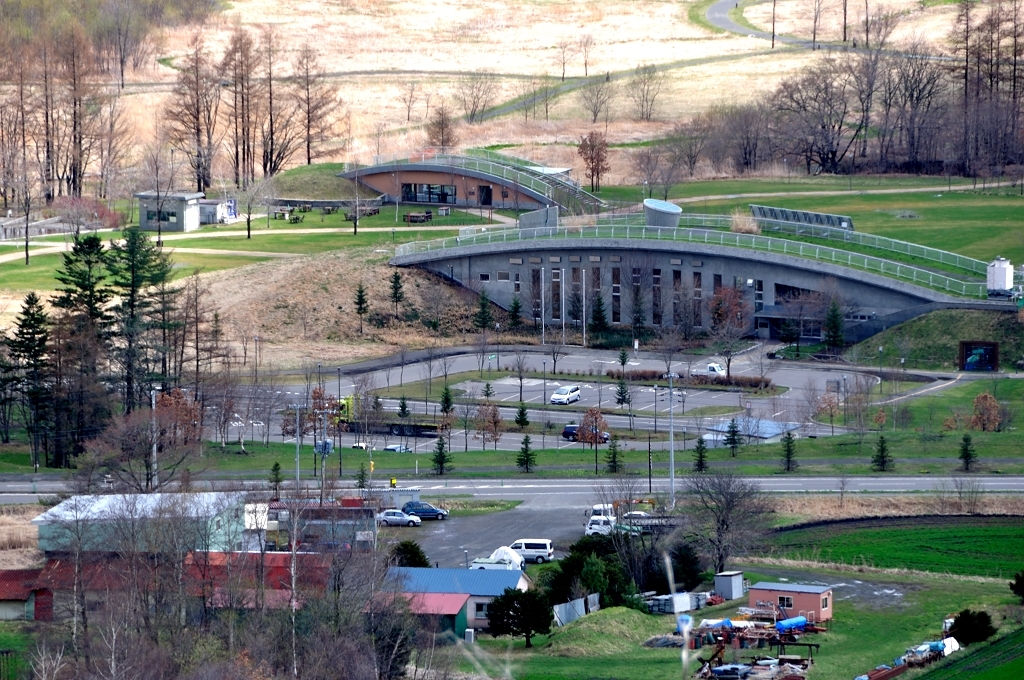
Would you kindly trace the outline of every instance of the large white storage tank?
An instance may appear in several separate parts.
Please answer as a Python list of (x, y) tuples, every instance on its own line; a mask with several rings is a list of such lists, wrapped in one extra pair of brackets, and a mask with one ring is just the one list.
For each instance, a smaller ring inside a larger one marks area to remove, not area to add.
[(987, 268), (987, 289), (990, 291), (998, 291), (1003, 292), (1011, 290), (1013, 286), (1013, 269), (1010, 261), (1000, 256), (991, 262)]
[(646, 225), (653, 227), (667, 227), (674, 228), (678, 227), (682, 210), (679, 206), (668, 202), (656, 199), (648, 198), (643, 201)]

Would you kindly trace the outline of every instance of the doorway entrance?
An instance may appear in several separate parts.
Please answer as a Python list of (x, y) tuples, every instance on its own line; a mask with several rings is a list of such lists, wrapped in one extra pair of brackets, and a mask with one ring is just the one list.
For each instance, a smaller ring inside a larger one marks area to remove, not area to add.
[(482, 206), (492, 206), (492, 187), (488, 185), (479, 185), (478, 190), (479, 204)]

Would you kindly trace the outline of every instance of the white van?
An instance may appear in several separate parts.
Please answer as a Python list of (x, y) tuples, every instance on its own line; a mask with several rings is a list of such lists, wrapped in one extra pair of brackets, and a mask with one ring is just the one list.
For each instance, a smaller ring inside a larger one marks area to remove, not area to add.
[(610, 534), (615, 526), (615, 521), (614, 517), (608, 517), (597, 515), (591, 517), (587, 525), (585, 532), (585, 536), (606, 535)]
[(590, 513), (591, 517), (603, 517), (614, 518), (616, 515), (614, 507), (612, 504), (594, 504)]
[(542, 564), (553, 560), (553, 549), (551, 540), (547, 539), (529, 539), (519, 539), (512, 543), (509, 547), (526, 561), (534, 561), (538, 564)]

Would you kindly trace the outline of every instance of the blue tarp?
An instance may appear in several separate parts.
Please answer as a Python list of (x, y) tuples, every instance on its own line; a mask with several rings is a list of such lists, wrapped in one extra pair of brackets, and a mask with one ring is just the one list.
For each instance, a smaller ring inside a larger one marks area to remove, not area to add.
[(807, 619), (803, 616), (799, 616), (779, 621), (775, 624), (776, 630), (780, 633), (784, 633), (791, 632), (795, 630), (803, 630), (807, 623)]

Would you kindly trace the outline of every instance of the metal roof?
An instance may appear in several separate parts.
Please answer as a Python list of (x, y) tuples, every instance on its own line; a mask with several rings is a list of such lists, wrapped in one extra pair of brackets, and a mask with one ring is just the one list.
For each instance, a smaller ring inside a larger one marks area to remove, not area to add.
[(766, 582), (760, 582), (750, 587), (750, 590), (765, 590), (787, 592), (815, 594), (821, 594), (832, 590), (832, 586), (822, 585)]
[(42, 570), (40, 567), (33, 569), (16, 569), (0, 570), (0, 601), (27, 601)]
[(459, 593), (407, 593), (411, 612), (415, 614), (430, 615), (456, 615), (462, 610), (469, 598), (469, 594)]
[(230, 508), (241, 504), (245, 498), (239, 493), (203, 492), (199, 493), (162, 493), (140, 494), (82, 495), (69, 498), (30, 521), (35, 525), (86, 520), (108, 520), (126, 516), (154, 518), (177, 516), (197, 518), (211, 518)]
[(388, 570), (387, 578), (395, 588), (411, 593), (463, 593), (471, 596), (494, 597), (500, 595), (508, 588), (517, 588), (524, 572), (517, 570), (489, 570), (412, 568), (408, 567), (393, 567)]
[[(769, 439), (783, 434), (788, 431), (796, 431), (802, 426), (798, 423), (785, 422), (763, 419), (748, 418), (744, 416), (735, 418), (741, 435), (749, 437), (755, 437), (761, 439)], [(727, 433), (731, 419), (708, 425), (707, 429), (717, 432)]]

